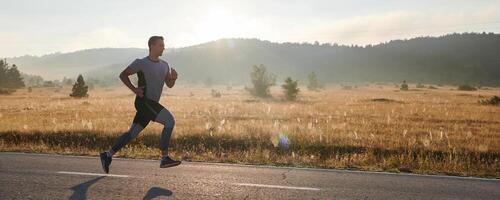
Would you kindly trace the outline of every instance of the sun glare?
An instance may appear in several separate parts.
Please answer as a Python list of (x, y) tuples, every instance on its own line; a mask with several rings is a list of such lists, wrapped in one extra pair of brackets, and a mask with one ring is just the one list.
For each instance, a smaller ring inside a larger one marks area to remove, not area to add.
[(204, 15), (201, 15), (201, 20), (198, 24), (196, 29), (197, 35), (199, 40), (203, 41), (207, 41), (216, 40), (222, 38), (233, 37), (236, 35), (234, 30), (239, 30), (238, 24), (236, 23), (234, 19), (226, 10), (222, 9), (212, 9)]

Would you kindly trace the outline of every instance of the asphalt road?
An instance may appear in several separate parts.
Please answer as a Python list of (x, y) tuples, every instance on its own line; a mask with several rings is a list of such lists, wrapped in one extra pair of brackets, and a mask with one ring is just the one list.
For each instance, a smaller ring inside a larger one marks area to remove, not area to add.
[(184, 162), (179, 166), (165, 169), (159, 168), (159, 160), (125, 159), (114, 158), (109, 174), (103, 174), (98, 157), (67, 156), (40, 154), (8, 153), (0, 153), (0, 199), (500, 199), (500, 180), (476, 178), (385, 173), (381, 172), (367, 172), (343, 170), (310, 169), (298, 168), (242, 165), (190, 162)]

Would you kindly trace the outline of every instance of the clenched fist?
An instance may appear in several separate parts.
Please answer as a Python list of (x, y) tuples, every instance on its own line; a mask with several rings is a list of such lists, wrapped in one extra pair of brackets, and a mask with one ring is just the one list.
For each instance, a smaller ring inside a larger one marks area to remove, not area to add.
[(175, 69), (172, 68), (171, 71), (172, 72), (168, 74), (168, 79), (171, 80), (176, 80), (178, 76), (178, 75)]

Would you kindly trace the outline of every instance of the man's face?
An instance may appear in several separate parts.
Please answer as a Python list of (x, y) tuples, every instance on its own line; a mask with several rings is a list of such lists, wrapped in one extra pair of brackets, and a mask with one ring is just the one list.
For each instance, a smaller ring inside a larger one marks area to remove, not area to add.
[(161, 56), (162, 56), (163, 50), (165, 49), (165, 45), (163, 40), (156, 40), (155, 44), (151, 46), (151, 52), (156, 55)]

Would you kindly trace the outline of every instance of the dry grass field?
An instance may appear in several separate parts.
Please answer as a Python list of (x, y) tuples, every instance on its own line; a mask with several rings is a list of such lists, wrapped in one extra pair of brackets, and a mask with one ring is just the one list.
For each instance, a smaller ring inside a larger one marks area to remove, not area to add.
[[(415, 173), (489, 177), (500, 178), (500, 106), (478, 104), (478, 100), (500, 94), (500, 89), (496, 88), (468, 92), (460, 91), (451, 86), (407, 91), (401, 91), (393, 85), (368, 85), (346, 90), (338, 86), (331, 86), (319, 93), (302, 89), (297, 102), (288, 102), (281, 100), (282, 93), (278, 86), (272, 89), (273, 99), (259, 99), (249, 96), (242, 87), (212, 87), (222, 92), (221, 98), (211, 96), (211, 88), (178, 86), (172, 89), (165, 88), (161, 103), (171, 111), (177, 119), (171, 143), (171, 153), (175, 159), (220, 162), (277, 165), (328, 168), (342, 168), (377, 171), (410, 172)], [(32, 92), (22, 89), (11, 95), (0, 95), (0, 151), (37, 152), (80, 155), (95, 155), (109, 148), (115, 138), (128, 129), (135, 113), (133, 103), (134, 95), (124, 87), (98, 88), (89, 91), (89, 98), (76, 99), (68, 96), (72, 88), (66, 87), (57, 91), (53, 88), (34, 88)], [(151, 122), (141, 135), (119, 152), (116, 156), (139, 158), (159, 158), (159, 135), (163, 126)], [(280, 133), (288, 135), (290, 145), (287, 150), (277, 145), (277, 138)]]

